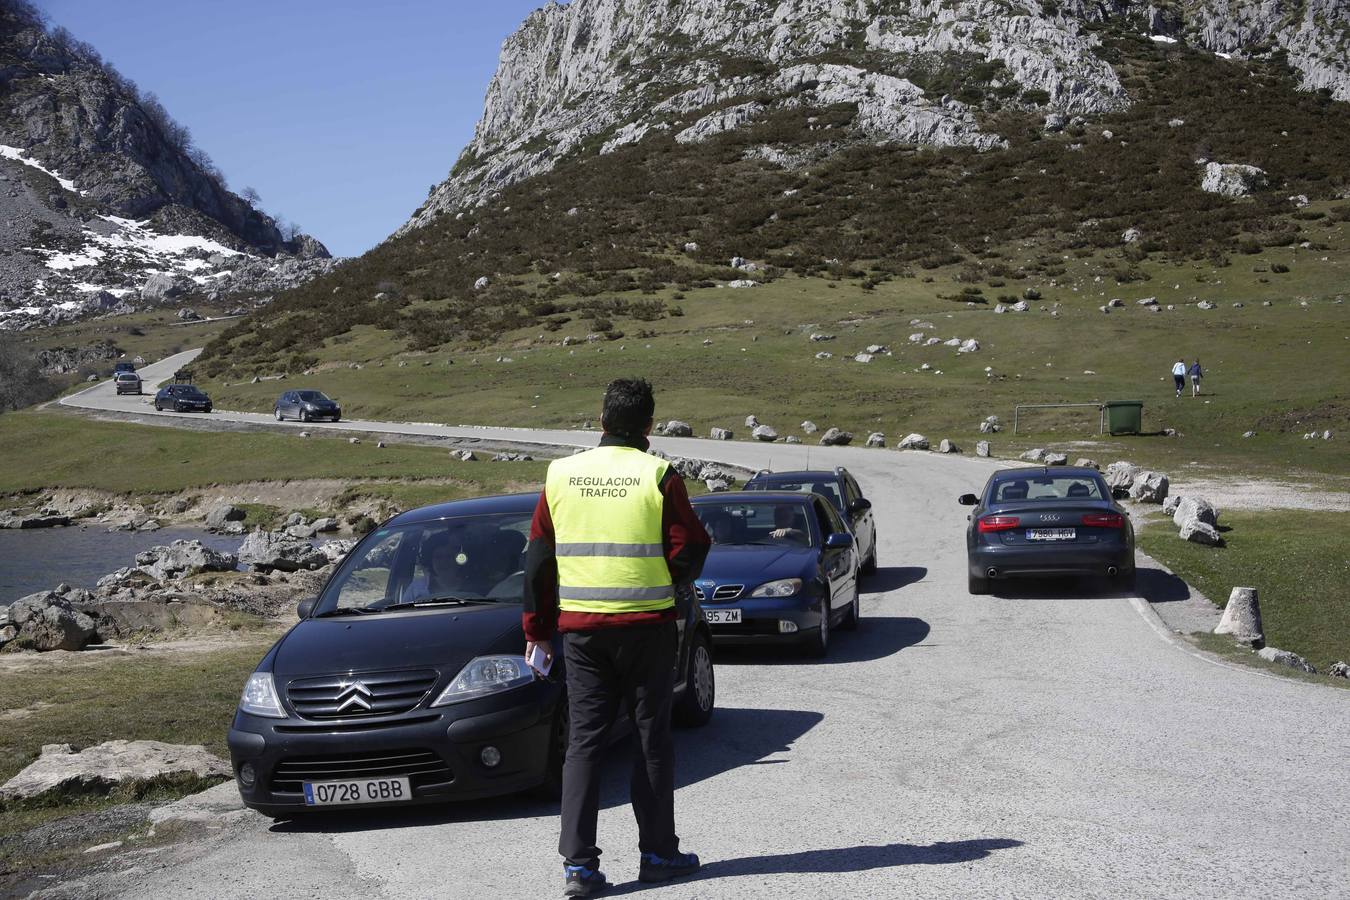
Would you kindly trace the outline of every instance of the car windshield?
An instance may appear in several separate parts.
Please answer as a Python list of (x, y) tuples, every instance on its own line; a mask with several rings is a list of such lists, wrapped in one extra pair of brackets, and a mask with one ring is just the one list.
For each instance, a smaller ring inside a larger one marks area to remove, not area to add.
[(136, 374), (129, 372), (122, 372), (116, 377), (121, 381), (135, 381), (140, 379)]
[(175, 389), (173, 393), (177, 396), (192, 399), (201, 399), (205, 398), (205, 394), (200, 389), (193, 387), (180, 387)]
[(842, 500), (837, 482), (821, 480), (796, 480), (756, 479), (746, 485), (746, 490), (764, 490), (807, 493), (817, 493), (827, 498), (836, 509), (843, 509)]
[(329, 398), (320, 391), (314, 391), (307, 390), (298, 392), (298, 396), (301, 401), (308, 402), (328, 402)]
[(716, 545), (780, 544), (807, 547), (814, 546), (814, 540), (808, 524), (807, 507), (798, 501), (767, 501), (759, 502), (700, 503), (695, 506), (696, 513)]
[(335, 614), (343, 609), (375, 614), (392, 607), (409, 608), (461, 601), (521, 603), (524, 584), (524, 558), (532, 511), (458, 517), (380, 529), (364, 540), (357, 550), (349, 555), (322, 594), (315, 614)]
[(1013, 478), (996, 482), (992, 489), (992, 502), (1079, 500), (1104, 500), (1105, 496), (1099, 480), (1090, 476), (1055, 475), (1039, 477)]

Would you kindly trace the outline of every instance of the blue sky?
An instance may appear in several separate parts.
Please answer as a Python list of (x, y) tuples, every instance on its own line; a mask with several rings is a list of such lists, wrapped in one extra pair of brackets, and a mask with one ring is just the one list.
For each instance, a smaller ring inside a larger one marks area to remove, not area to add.
[(219, 165), (234, 190), (254, 186), (267, 210), (297, 222), (338, 255), (356, 255), (372, 247), (399, 226), (424, 199), (430, 186), (442, 180), (471, 136), (503, 41), (542, 0), (234, 0), (230, 3), (165, 0), (37, 0), (52, 22), (92, 45), (145, 92), (153, 91)]

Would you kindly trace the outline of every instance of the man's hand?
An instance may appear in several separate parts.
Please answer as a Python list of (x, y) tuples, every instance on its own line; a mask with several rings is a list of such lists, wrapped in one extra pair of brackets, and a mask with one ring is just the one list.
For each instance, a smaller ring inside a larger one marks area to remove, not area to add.
[(553, 661), (553, 655), (551, 644), (537, 644), (532, 641), (527, 641), (525, 649), (525, 659), (532, 669), (542, 676), (546, 673), (534, 666), (532, 661), (536, 648), (542, 650), (544, 657), (544, 665), (545, 669), (549, 669)]

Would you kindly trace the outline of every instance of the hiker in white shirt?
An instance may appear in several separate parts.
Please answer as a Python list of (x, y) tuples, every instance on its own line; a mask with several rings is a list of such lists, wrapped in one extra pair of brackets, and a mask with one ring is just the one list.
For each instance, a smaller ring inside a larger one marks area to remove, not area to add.
[(1178, 359), (1172, 368), (1172, 373), (1174, 380), (1176, 395), (1179, 398), (1184, 390), (1187, 371), (1187, 367), (1183, 359)]

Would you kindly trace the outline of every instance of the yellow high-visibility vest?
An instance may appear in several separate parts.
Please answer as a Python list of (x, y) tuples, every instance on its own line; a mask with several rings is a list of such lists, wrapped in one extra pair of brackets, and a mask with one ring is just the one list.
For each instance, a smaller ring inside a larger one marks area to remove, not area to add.
[(662, 527), (663, 496), (659, 487), (669, 463), (634, 447), (604, 446), (550, 463), (546, 480), (546, 494), (555, 535), (560, 610), (594, 613), (625, 613), (663, 610), (674, 606), (674, 590), (664, 551)]

